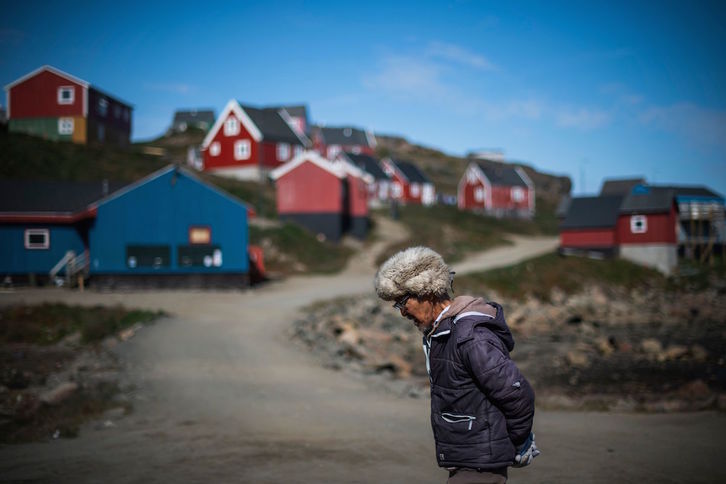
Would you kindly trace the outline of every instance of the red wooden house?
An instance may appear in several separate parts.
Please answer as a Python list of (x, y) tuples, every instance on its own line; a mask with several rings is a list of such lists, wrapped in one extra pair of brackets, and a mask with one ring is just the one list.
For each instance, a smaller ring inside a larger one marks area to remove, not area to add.
[(350, 152), (356, 154), (363, 154), (374, 155), (377, 143), (375, 137), (372, 132), (352, 127), (328, 127), (314, 126), (312, 129), (313, 148), (324, 157), (333, 160), (340, 152)]
[(503, 164), (494, 164), (476, 161), (470, 163), (458, 186), (457, 201), (459, 209), (483, 213), (499, 217), (512, 216), (530, 218), (534, 215), (535, 205), (535, 186), (521, 168)]
[(378, 160), (372, 156), (365, 154), (354, 154), (350, 152), (344, 152), (339, 154), (336, 160), (342, 160), (362, 171), (366, 175), (369, 205), (375, 206), (388, 199), (390, 188), (391, 179), (381, 168)]
[(431, 205), (435, 202), (436, 196), (434, 185), (417, 166), (407, 161), (386, 158), (382, 160), (383, 170), (391, 179), (390, 199), (403, 203), (414, 203), (426, 205)]
[(624, 199), (621, 206), (616, 228), (616, 236), (619, 246), (620, 256), (641, 264), (656, 268), (665, 274), (670, 274), (677, 265), (677, 239), (678, 209), (676, 204), (675, 193), (671, 188), (636, 185)]
[(337, 242), (346, 232), (362, 239), (366, 237), (369, 226), (368, 211), (368, 184), (372, 181), (370, 177), (356, 167), (344, 161), (331, 162), (312, 151), (306, 151), (269, 174), (276, 184), (277, 212), (281, 219), (294, 221), (316, 234), (322, 234), (328, 239)]
[(132, 106), (96, 88), (87, 82), (53, 67), (46, 65), (20, 78), (6, 86), (8, 113), (8, 127), (10, 131), (27, 133), (48, 139), (70, 141), (81, 144), (97, 142), (124, 145), (130, 142)]
[(258, 179), (265, 173), (292, 159), (296, 155), (302, 152), (310, 144), (310, 140), (294, 128), (291, 118), (283, 108), (257, 108), (241, 105), (237, 100), (230, 100), (203, 141), (201, 149), (203, 160), (203, 169), (220, 175), (243, 179)]

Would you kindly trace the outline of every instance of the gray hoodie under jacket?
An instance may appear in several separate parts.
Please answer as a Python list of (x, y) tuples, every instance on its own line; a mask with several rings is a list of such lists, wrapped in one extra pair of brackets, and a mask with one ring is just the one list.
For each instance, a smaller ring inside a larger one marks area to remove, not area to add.
[(509, 356), (514, 347), (513, 337), (505, 321), (502, 307), (496, 303), (468, 296), (458, 296), (453, 302), (433, 331), (423, 339), (431, 387), (431, 420), (436, 446), (438, 466), (488, 470), (505, 468), (513, 463), (516, 449), (524, 443), (532, 429), (534, 414), (534, 391)]

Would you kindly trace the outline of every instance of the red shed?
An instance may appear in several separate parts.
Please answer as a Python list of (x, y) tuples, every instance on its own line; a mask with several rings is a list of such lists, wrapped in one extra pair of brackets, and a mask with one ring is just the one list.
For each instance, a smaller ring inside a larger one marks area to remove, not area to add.
[(294, 159), (271, 172), (270, 177), (275, 180), (276, 188), (277, 209), (279, 217), (284, 220), (291, 220), (318, 234), (322, 234), (330, 240), (337, 241), (342, 237), (347, 188), (346, 174), (341, 166), (336, 166), (316, 153), (308, 151), (298, 155)]
[(10, 131), (27, 133), (48, 139), (68, 141), (83, 144), (90, 142), (109, 143), (124, 145), (129, 144), (131, 129), (131, 105), (99, 90), (87, 82), (53, 67), (46, 65), (20, 78), (6, 86), (8, 111), (8, 126)]
[(601, 196), (597, 197), (579, 197), (571, 199), (565, 218), (560, 227), (560, 248), (563, 253), (584, 252), (595, 252), (605, 255), (616, 255), (618, 243), (617, 239), (616, 228), (622, 197), (618, 196)]
[(526, 218), (530, 218), (534, 215), (535, 205), (535, 190), (534, 185), (522, 168), (499, 163), (471, 162), (459, 183), (457, 197), (458, 207), (463, 210), (485, 213), (499, 217), (506, 216), (514, 216)]
[(265, 173), (291, 160), (294, 156), (302, 152), (311, 143), (297, 128), (292, 118), (283, 108), (257, 108), (241, 105), (237, 100), (230, 100), (203, 141), (201, 148), (205, 171), (241, 179), (257, 179)]
[(332, 163), (346, 174), (346, 201), (344, 209), (343, 231), (348, 232), (357, 238), (362, 239), (366, 237), (369, 228), (368, 205), (370, 186), (374, 185), (374, 180), (373, 176), (351, 163), (347, 158), (340, 157)]
[(636, 185), (625, 198), (621, 206), (616, 228), (617, 238), (621, 257), (655, 268), (666, 274), (670, 274), (677, 265), (677, 237), (678, 211), (676, 203), (674, 190), (668, 187), (657, 187), (641, 185)]
[(382, 160), (383, 170), (391, 179), (391, 186), (390, 198), (405, 203), (416, 203), (426, 205), (432, 205), (435, 201), (436, 196), (434, 185), (418, 167), (410, 162), (388, 158)]

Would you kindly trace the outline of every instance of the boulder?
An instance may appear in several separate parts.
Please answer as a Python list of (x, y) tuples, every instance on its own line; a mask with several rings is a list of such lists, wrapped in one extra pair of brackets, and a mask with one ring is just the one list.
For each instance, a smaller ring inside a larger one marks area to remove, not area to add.
[(614, 348), (611, 344), (608, 338), (601, 337), (596, 338), (594, 343), (596, 347), (600, 354), (607, 357), (614, 352)]
[(54, 406), (59, 405), (75, 393), (78, 388), (78, 384), (74, 382), (65, 382), (58, 385), (51, 390), (43, 393), (40, 397), (41, 402), (47, 405)]
[(588, 367), (590, 363), (588, 355), (584, 352), (579, 350), (571, 350), (567, 352), (567, 353), (565, 358), (568, 364), (573, 367), (579, 368), (583, 368)]
[(695, 344), (690, 347), (690, 354), (693, 359), (697, 362), (701, 363), (705, 362), (708, 358), (708, 352), (702, 345)]
[(662, 354), (665, 360), (673, 360), (682, 358), (687, 355), (688, 351), (688, 347), (681, 345), (669, 345)]
[(642, 351), (647, 354), (652, 355), (657, 355), (663, 352), (663, 348), (661, 342), (653, 338), (648, 338), (641, 341), (641, 345), (640, 346)]

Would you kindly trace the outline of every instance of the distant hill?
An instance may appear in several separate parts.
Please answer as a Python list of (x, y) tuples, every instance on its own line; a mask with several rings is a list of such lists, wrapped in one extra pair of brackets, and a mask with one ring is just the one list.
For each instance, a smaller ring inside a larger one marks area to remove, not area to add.
[[(435, 183), (438, 192), (455, 195), (459, 181), (471, 159), (451, 156), (437, 150), (409, 143), (405, 138), (398, 136), (375, 134), (378, 144), (377, 151), (378, 157), (398, 157), (415, 162)], [(538, 209), (543, 205), (546, 210), (554, 210), (562, 197), (570, 193), (572, 183), (568, 176), (553, 175), (537, 171), (529, 165), (517, 162), (507, 163), (485, 160), (478, 160), (485, 164), (495, 166), (505, 164), (510, 164), (522, 167), (535, 185)]]

